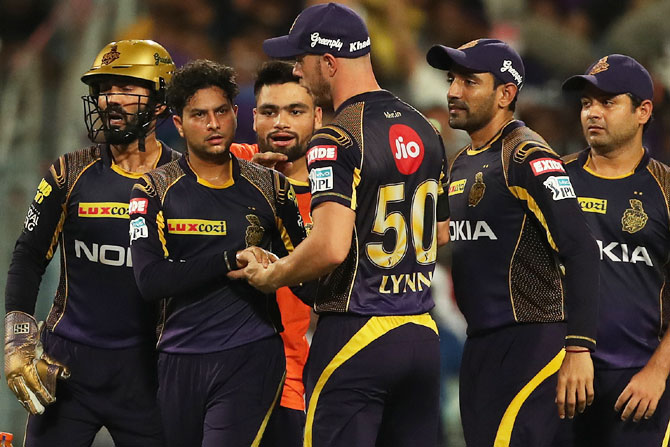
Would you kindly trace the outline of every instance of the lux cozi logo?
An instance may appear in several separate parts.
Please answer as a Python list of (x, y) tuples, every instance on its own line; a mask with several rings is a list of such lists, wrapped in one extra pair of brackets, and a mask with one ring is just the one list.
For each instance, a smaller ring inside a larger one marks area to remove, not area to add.
[(78, 217), (105, 218), (115, 218), (128, 219), (129, 217), (128, 211), (129, 207), (128, 203), (118, 202), (80, 202), (78, 209)]
[(167, 219), (167, 225), (168, 233), (174, 234), (193, 235), (205, 235), (222, 236), (227, 234), (227, 226), (225, 221), (219, 220), (186, 219)]

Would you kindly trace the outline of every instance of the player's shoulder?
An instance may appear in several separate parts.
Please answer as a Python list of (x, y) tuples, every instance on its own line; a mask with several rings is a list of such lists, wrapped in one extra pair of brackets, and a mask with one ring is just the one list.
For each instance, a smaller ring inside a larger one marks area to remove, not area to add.
[(650, 157), (647, 166), (647, 170), (654, 176), (658, 183), (664, 191), (666, 197), (670, 196), (670, 166), (654, 158)]
[(149, 196), (157, 196), (162, 198), (170, 187), (186, 174), (180, 164), (180, 157), (144, 174), (135, 185), (133, 189), (139, 189), (143, 191)]
[(100, 160), (102, 157), (102, 148), (98, 145), (92, 145), (85, 148), (66, 153), (59, 158), (64, 160), (68, 170), (84, 168), (93, 162)]
[(72, 188), (85, 170), (93, 164), (101, 160), (102, 156), (102, 148), (96, 144), (88, 147), (63, 154), (51, 165), (49, 170), (52, 177), (60, 189), (67, 185), (68, 191)]
[(316, 130), (310, 140), (309, 146), (311, 147), (321, 145), (335, 144), (340, 148), (346, 149), (351, 148), (360, 143), (345, 127), (342, 127), (336, 119), (333, 123), (322, 127)]
[(502, 149), (503, 165), (508, 166), (511, 160), (518, 164), (522, 164), (540, 158), (544, 158), (559, 159), (560, 157), (551, 147), (541, 135), (524, 125), (521, 125), (514, 128), (503, 137), (502, 142)]

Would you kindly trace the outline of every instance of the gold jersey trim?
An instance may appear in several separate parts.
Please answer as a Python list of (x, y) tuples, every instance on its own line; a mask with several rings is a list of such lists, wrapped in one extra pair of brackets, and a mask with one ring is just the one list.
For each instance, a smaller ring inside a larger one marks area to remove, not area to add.
[(534, 199), (526, 189), (518, 186), (508, 186), (509, 189), (513, 196), (523, 201), (526, 201), (529, 209), (536, 217), (546, 232), (548, 242), (553, 249), (557, 252), (559, 251), (557, 246), (551, 234), (544, 216)]
[(260, 444), (267, 426), (269, 419), (275, 408), (282, 394), (283, 387), (286, 379), (286, 370), (284, 372), (278, 387), (273, 400), (267, 412), (251, 445), (251, 447), (258, 447)]
[(567, 335), (565, 338), (565, 340), (575, 339), (576, 340), (583, 340), (588, 341), (594, 344), (595, 345), (596, 344), (596, 340), (589, 337), (584, 336), (572, 335)]
[(431, 316), (427, 314), (404, 316), (373, 316), (367, 322), (340, 350), (331, 360), (322, 372), (318, 379), (308, 404), (305, 428), (304, 447), (312, 447), (312, 431), (316, 409), (321, 392), (330, 378), (340, 366), (353, 357), (367, 346), (392, 330), (409, 323), (427, 327), (438, 334), (437, 326)]
[(517, 416), (522, 406), (530, 396), (535, 389), (543, 383), (549, 377), (558, 372), (565, 356), (565, 350), (561, 349), (556, 356), (535, 375), (517, 394), (512, 400), (503, 415), (497, 431), (493, 446), (496, 447), (510, 447), (512, 433)]

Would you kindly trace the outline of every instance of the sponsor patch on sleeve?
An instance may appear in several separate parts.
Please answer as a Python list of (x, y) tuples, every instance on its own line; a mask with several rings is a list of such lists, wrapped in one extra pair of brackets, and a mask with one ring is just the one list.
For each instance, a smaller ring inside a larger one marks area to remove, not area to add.
[(29, 207), (27, 214), (24, 221), (24, 229), (29, 232), (33, 231), (38, 224), (40, 213), (38, 209), (32, 204)]
[(146, 214), (148, 205), (148, 199), (142, 198), (131, 198), (129, 205), (129, 209), (128, 211), (130, 215), (137, 214)]
[(140, 238), (148, 238), (148, 228), (145, 219), (142, 217), (138, 217), (130, 222), (130, 230), (129, 234), (131, 243), (136, 240)]
[(558, 160), (550, 158), (540, 158), (530, 162), (531, 168), (535, 176), (537, 176), (549, 172), (560, 172), (565, 173), (565, 171), (562, 162)]
[(556, 201), (565, 199), (570, 198), (576, 198), (575, 193), (568, 176), (551, 176), (544, 181), (543, 185), (552, 192), (553, 200)]
[(314, 146), (307, 152), (306, 156), (308, 165), (316, 161), (323, 161), (327, 160), (332, 161), (337, 159), (337, 146), (331, 145), (324, 146)]
[(333, 171), (332, 167), (326, 167), (322, 168), (316, 168), (311, 170), (309, 176), (311, 188), (311, 193), (314, 194), (318, 192), (330, 190), (333, 188)]

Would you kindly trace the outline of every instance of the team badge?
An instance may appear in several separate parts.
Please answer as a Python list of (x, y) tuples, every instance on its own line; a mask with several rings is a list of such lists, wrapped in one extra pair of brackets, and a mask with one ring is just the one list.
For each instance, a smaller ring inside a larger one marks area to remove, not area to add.
[(468, 198), (468, 205), (471, 207), (476, 207), (483, 197), (486, 189), (486, 186), (483, 180), (483, 172), (478, 172), (475, 176), (475, 181), (470, 190)]
[(609, 69), (609, 65), (607, 62), (608, 56), (604, 56), (606, 57), (601, 58), (592, 68), (589, 72), (589, 75), (594, 75), (605, 71)]
[(630, 199), (629, 201), (631, 208), (626, 209), (621, 220), (622, 224), (622, 230), (632, 234), (644, 228), (648, 220), (648, 216), (644, 211), (643, 206), (641, 201), (637, 199)]
[(245, 242), (247, 247), (260, 245), (264, 234), (264, 229), (261, 224), (260, 219), (255, 214), (251, 214), (245, 216), (247, 220), (250, 224), (246, 229), (245, 236)]
[(110, 51), (104, 54), (102, 58), (102, 65), (108, 65), (120, 57), (120, 52), (117, 51), (117, 45), (113, 45), (110, 50)]

